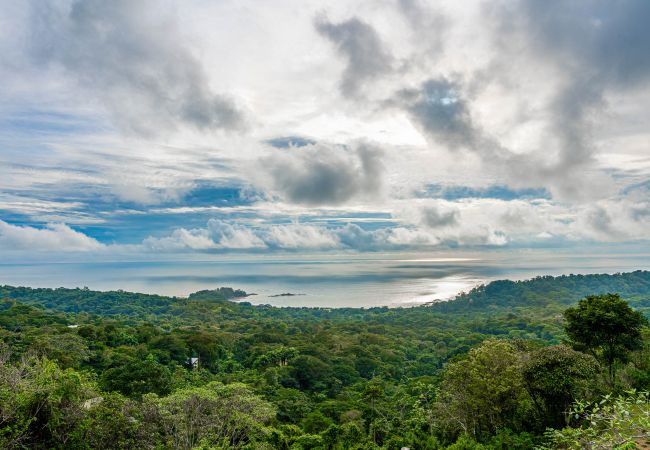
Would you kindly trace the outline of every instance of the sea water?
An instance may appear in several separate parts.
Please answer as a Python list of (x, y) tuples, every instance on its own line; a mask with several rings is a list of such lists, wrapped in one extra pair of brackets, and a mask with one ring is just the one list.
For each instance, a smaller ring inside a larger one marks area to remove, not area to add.
[(228, 286), (256, 294), (244, 299), (254, 304), (270, 304), (280, 306), (341, 307), (408, 306), (449, 299), (461, 292), (496, 279), (525, 279), (540, 275), (555, 275), (575, 273), (611, 273), (650, 268), (650, 257), (645, 253), (603, 251), (588, 253), (584, 252), (537, 250), (511, 250), (507, 251), (361, 254), (210, 255), (197, 259), (177, 259), (130, 261), (81, 261), (8, 263), (0, 264), (0, 284), (40, 287), (87, 287), (98, 290), (123, 290), (167, 295), (186, 296), (193, 291)]

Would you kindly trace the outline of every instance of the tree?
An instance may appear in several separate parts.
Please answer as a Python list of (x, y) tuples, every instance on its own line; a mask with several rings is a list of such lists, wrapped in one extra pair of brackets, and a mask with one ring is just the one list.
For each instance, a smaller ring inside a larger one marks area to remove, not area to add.
[(565, 345), (556, 345), (542, 348), (531, 353), (523, 365), (522, 372), (525, 385), (539, 412), (544, 425), (555, 427), (560, 427), (564, 425), (565, 413), (576, 398), (580, 398), (586, 383), (595, 374), (597, 364), (593, 357), (573, 350)]
[(99, 449), (131, 449), (135, 448), (146, 449), (156, 448), (156, 443), (160, 438), (154, 424), (149, 423), (144, 416), (140, 403), (126, 398), (118, 393), (102, 393), (100, 397), (92, 399), (84, 404), (85, 418), (75, 433), (76, 442), (80, 443), (78, 448)]
[(35, 337), (32, 348), (49, 359), (56, 361), (60, 367), (65, 368), (72, 367), (78, 369), (82, 363), (88, 360), (90, 356), (90, 352), (83, 338), (75, 333), (67, 333), (55, 334), (51, 333), (43, 334)]
[(0, 448), (6, 449), (41, 448), (78, 448), (73, 441), (85, 413), (85, 406), (99, 395), (92, 382), (83, 374), (71, 369), (62, 370), (56, 363), (45, 358), (25, 357), (15, 365), (8, 363), (8, 355), (0, 354)]
[(363, 395), (368, 403), (369, 411), (369, 426), (372, 436), (373, 442), (378, 443), (381, 434), (384, 417), (380, 417), (378, 404), (384, 396), (385, 386), (383, 380), (378, 378), (374, 378), (367, 383)]
[(629, 359), (632, 364), (626, 366), (626, 370), (623, 376), (630, 380), (634, 388), (647, 392), (650, 392), (650, 328), (644, 328), (642, 335), (643, 344), (641, 349), (631, 354)]
[(139, 398), (144, 394), (152, 392), (163, 395), (169, 393), (171, 389), (171, 372), (167, 367), (157, 362), (150, 353), (145, 359), (134, 359), (123, 365), (106, 370), (102, 376), (102, 387), (110, 391), (118, 391), (129, 397)]
[(162, 362), (166, 363), (173, 361), (181, 365), (187, 364), (188, 356), (188, 349), (184, 341), (177, 334), (165, 334), (151, 339), (150, 346), (158, 351), (157, 353)]
[(479, 439), (487, 433), (493, 433), (499, 428), (512, 424), (518, 408), (525, 396), (521, 371), (521, 360), (517, 350), (512, 343), (502, 340), (487, 340), (470, 351), (466, 359), (449, 363), (445, 370), (438, 394), (437, 408), (438, 414), (443, 423), (447, 423), (451, 428), (460, 429), (463, 433)]
[(257, 357), (253, 364), (254, 368), (265, 368), (271, 366), (286, 367), (289, 363), (289, 361), (297, 356), (298, 352), (296, 348), (283, 346), (272, 349), (272, 350)]
[(606, 366), (610, 384), (613, 386), (617, 361), (625, 362), (630, 352), (641, 347), (642, 341), (641, 329), (647, 324), (646, 318), (639, 312), (633, 310), (618, 294), (591, 295), (579, 301), (577, 307), (569, 308), (565, 311), (564, 316), (566, 321), (565, 330), (574, 347), (578, 350), (586, 350), (599, 360)]
[(323, 415), (323, 413), (319, 411), (313, 411), (305, 417), (302, 421), (302, 426), (303, 430), (307, 433), (316, 434), (324, 431), (333, 425), (333, 421), (329, 418)]
[(204, 331), (201, 331), (190, 336), (187, 340), (187, 344), (190, 349), (198, 355), (200, 366), (208, 369), (214, 372), (218, 371), (218, 361), (227, 358), (228, 355), (226, 349), (219, 343), (219, 338), (216, 334)]
[(144, 403), (156, 411), (156, 420), (177, 449), (193, 449), (201, 444), (213, 448), (236, 449), (263, 439), (266, 431), (264, 426), (275, 416), (275, 411), (271, 405), (256, 395), (243, 384), (237, 383), (226, 385), (216, 382), (212, 382), (202, 387), (196, 387), (180, 390), (164, 398), (159, 398), (151, 394), (145, 396)]
[(318, 390), (326, 387), (331, 378), (331, 368), (324, 362), (318, 358), (308, 355), (301, 355), (294, 359), (291, 364), (293, 377), (297, 380), (301, 389), (306, 390)]

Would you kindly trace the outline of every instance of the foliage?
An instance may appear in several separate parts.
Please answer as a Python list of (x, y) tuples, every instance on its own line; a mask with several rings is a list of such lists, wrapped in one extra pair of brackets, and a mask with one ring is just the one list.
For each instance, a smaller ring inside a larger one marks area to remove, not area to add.
[(445, 370), (439, 390), (437, 407), (450, 427), (458, 426), (463, 433), (478, 438), (495, 433), (497, 429), (513, 425), (517, 410), (526, 399), (521, 370), (521, 359), (514, 345), (504, 340), (487, 340), (470, 351), (467, 358), (450, 363)]
[[(82, 289), (40, 289), (0, 287), (0, 345), (5, 349), (0, 360), (0, 448), (170, 448), (342, 449), (444, 448), (524, 449), (539, 444), (544, 426), (564, 427), (565, 411), (573, 401), (591, 402), (611, 387), (600, 382), (607, 364), (597, 365), (586, 346), (576, 345), (575, 350), (559, 344), (565, 340), (563, 311), (586, 295), (619, 291), (637, 312), (650, 310), (650, 272), (634, 272), (629, 274), (547, 277), (518, 282), (498, 281), (459, 295), (455, 300), (412, 308), (278, 308), (227, 301), (246, 293), (228, 288), (200, 292), (185, 298), (146, 295), (121, 291), (99, 292)], [(616, 346), (615, 388), (647, 388), (650, 383), (650, 331), (641, 327), (637, 344)], [(585, 422), (573, 420), (570, 428), (557, 433), (578, 433), (587, 428)], [(602, 347), (592, 351), (604, 362)]]
[(168, 396), (160, 399), (153, 394), (145, 398), (145, 404), (156, 411), (154, 420), (162, 429), (171, 441), (173, 448), (190, 450), (200, 445), (208, 445), (212, 448), (237, 449), (264, 437), (265, 430), (264, 426), (275, 415), (272, 406), (251, 392), (245, 385), (237, 384), (224, 385), (215, 381), (204, 386), (179, 390)]
[(589, 448), (589, 449), (636, 448), (636, 443), (648, 442), (650, 438), (650, 403), (648, 393), (631, 391), (623, 395), (613, 397), (608, 395), (598, 402), (577, 402), (571, 411), (571, 416), (581, 425), (574, 428), (565, 428), (561, 430), (551, 430), (546, 434), (549, 441), (547, 448), (560, 448), (574, 450)]
[(139, 397), (147, 393), (166, 394), (170, 392), (171, 386), (171, 373), (169, 368), (157, 362), (151, 354), (142, 360), (136, 359), (130, 361), (122, 365), (105, 370), (101, 377), (101, 383), (104, 388), (109, 391), (118, 391), (130, 397)]
[(565, 425), (565, 415), (570, 405), (577, 399), (582, 398), (588, 391), (588, 383), (596, 376), (597, 364), (593, 357), (573, 350), (563, 345), (543, 347), (531, 353), (523, 364), (522, 373), (525, 386), (539, 411), (540, 421), (544, 425), (556, 427)]
[(591, 295), (581, 300), (575, 308), (568, 308), (564, 314), (566, 321), (565, 329), (568, 336), (577, 348), (583, 348), (588, 350), (608, 367), (610, 382), (614, 380), (615, 362), (619, 361), (626, 362), (629, 352), (641, 347), (641, 328), (647, 324), (647, 319), (639, 312), (634, 310), (617, 294), (608, 294), (606, 295)]
[(79, 425), (83, 418), (85, 404), (99, 395), (93, 384), (84, 376), (71, 369), (61, 370), (53, 361), (32, 357), (24, 357), (18, 363), (13, 365), (8, 363), (8, 355), (6, 351), (0, 361), (0, 447), (9, 449), (29, 447), (34, 448), (46, 448), (66, 445), (72, 436), (71, 432)]

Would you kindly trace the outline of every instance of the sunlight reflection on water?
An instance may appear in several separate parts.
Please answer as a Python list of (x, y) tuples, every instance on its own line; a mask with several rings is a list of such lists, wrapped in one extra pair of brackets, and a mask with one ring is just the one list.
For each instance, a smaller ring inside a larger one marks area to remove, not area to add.
[[(555, 275), (573, 273), (608, 273), (650, 268), (648, 254), (614, 254), (578, 255), (529, 250), (522, 252), (469, 254), (465, 255), (380, 254), (374, 255), (341, 255), (227, 256), (199, 261), (89, 262), (9, 264), (0, 264), (0, 284), (21, 285), (39, 287), (84, 287), (102, 290), (124, 289), (130, 291), (182, 296), (201, 289), (211, 289), (222, 286), (230, 286), (258, 294), (245, 299), (251, 303), (284, 306), (366, 307), (375, 306), (407, 306), (448, 299), (479, 284), (496, 279), (523, 279), (546, 274)], [(278, 296), (287, 293), (304, 295)]]

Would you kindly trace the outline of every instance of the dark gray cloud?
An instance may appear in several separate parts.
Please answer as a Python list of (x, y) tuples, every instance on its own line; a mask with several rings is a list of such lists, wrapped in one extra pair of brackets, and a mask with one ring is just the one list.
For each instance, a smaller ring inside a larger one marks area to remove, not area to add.
[(341, 92), (347, 96), (354, 96), (358, 94), (367, 82), (391, 71), (393, 58), (389, 52), (385, 50), (382, 41), (373, 27), (355, 17), (343, 22), (335, 24), (324, 17), (318, 17), (315, 22), (316, 30), (335, 45), (340, 55), (346, 59), (347, 64), (340, 83)]
[(552, 114), (551, 124), (558, 142), (560, 151), (558, 168), (571, 169), (592, 162), (593, 154), (593, 146), (590, 138), (591, 122), (590, 118), (596, 110), (603, 107), (602, 92), (585, 80), (574, 80), (559, 92), (550, 107)]
[(276, 153), (262, 161), (263, 171), (270, 177), (272, 190), (287, 200), (295, 203), (307, 205), (332, 205), (341, 204), (356, 197), (376, 197), (382, 192), (384, 181), (384, 166), (382, 162), (382, 152), (371, 146), (363, 144), (353, 149), (321, 145), (308, 146), (297, 149), (293, 152)]
[(461, 96), (460, 88), (458, 84), (444, 78), (427, 80), (417, 89), (407, 89), (400, 91), (392, 101), (407, 111), (413, 121), (425, 135), (434, 141), (452, 148), (465, 147), (472, 147), (476, 139), (476, 131), (471, 119), (466, 101)]
[(620, 86), (628, 87), (645, 80), (650, 76), (650, 54), (646, 45), (650, 40), (650, 3), (644, 0), (584, 0), (576, 1), (552, 0), (544, 2), (527, 0), (520, 2), (522, 15), (525, 21), (523, 29), (529, 37), (535, 49), (554, 59), (566, 67), (575, 69), (577, 75), (582, 74), (582, 81), (588, 83), (616, 84)]
[(161, 6), (158, 2), (119, 0), (107, 2), (99, 0), (77, 0), (69, 6), (64, 3), (50, 3), (35, 1), (33, 5), (34, 26), (31, 45), (34, 57), (41, 62), (62, 67), (93, 95), (98, 96), (108, 107), (120, 127), (143, 134), (152, 134), (182, 124), (187, 124), (202, 130), (229, 129), (243, 126), (243, 114), (231, 99), (213, 92), (201, 64), (183, 44), (173, 21), (155, 12)]
[[(549, 123), (550, 132), (548, 148), (535, 154), (519, 153), (503, 145), (472, 119), (471, 111), (473, 106), (467, 92), (469, 88), (459, 80), (452, 80), (445, 78), (434, 78), (426, 81), (417, 88), (404, 89), (397, 92), (386, 104), (406, 111), (413, 123), (430, 142), (458, 151), (466, 151), (476, 154), (484, 164), (516, 186), (532, 186), (549, 188), (551, 192), (564, 198), (579, 198), (585, 196), (581, 178), (575, 176), (575, 171), (586, 168), (594, 162), (593, 154), (594, 150), (590, 139), (591, 119), (596, 109), (602, 106), (602, 97), (589, 83), (566, 86), (554, 99), (550, 106)], [(557, 148), (557, 156), (553, 158), (552, 148)]]
[[(595, 148), (592, 139), (594, 120), (608, 107), (605, 98), (609, 92), (629, 91), (645, 86), (650, 77), (650, 53), (647, 46), (650, 41), (650, 2), (643, 0), (623, 0), (619, 1), (591, 0), (570, 1), (554, 0), (543, 2), (532, 0), (521, 0), (517, 3), (505, 2), (493, 10), (500, 23), (498, 41), (501, 45), (497, 59), (508, 60), (525, 47), (527, 56), (558, 68), (557, 88), (554, 98), (548, 106), (549, 124), (549, 140), (548, 149), (557, 148), (557, 161), (535, 164), (530, 176), (553, 181), (569, 198), (577, 193), (575, 171), (585, 172), (594, 161)], [(513, 157), (511, 161), (523, 167), (522, 157)], [(506, 71), (509, 64), (502, 64)]]
[(587, 220), (590, 226), (595, 230), (600, 233), (610, 236), (615, 236), (620, 233), (614, 229), (612, 223), (612, 219), (606, 210), (601, 207), (594, 207), (587, 215)]
[(478, 154), (483, 161), (494, 166), (507, 166), (506, 161), (512, 156), (508, 150), (502, 147), (500, 143), (485, 132), (481, 127), (474, 123), (471, 114), (471, 103), (465, 94), (466, 87), (459, 81), (442, 77), (428, 79), (416, 88), (410, 88), (399, 91), (386, 104), (404, 110), (409, 116), (412, 122), (430, 142), (443, 146), (451, 150), (467, 151)]
[(459, 214), (458, 210), (454, 209), (450, 210), (442, 210), (441, 208), (433, 206), (429, 206), (421, 209), (421, 221), (423, 225), (433, 229), (448, 226), (453, 226), (458, 224)]
[(590, 165), (593, 161), (594, 149), (591, 137), (594, 117), (605, 108), (604, 95), (608, 88), (628, 88), (641, 79), (647, 78), (650, 73), (650, 57), (648, 51), (639, 51), (650, 38), (650, 32), (645, 24), (650, 20), (650, 3), (643, 1), (630, 1), (612, 2), (597, 0), (540, 2), (527, 0), (519, 2), (514, 12), (510, 4), (507, 13), (502, 11), (501, 20), (516, 21), (520, 26), (511, 29), (510, 33), (519, 35), (513, 40), (527, 42), (532, 57), (541, 58), (559, 68), (560, 78), (554, 100), (549, 105), (551, 138), (548, 147), (556, 146), (558, 150), (557, 162), (542, 168), (548, 178), (554, 178), (570, 190), (570, 186), (566, 181), (569, 172)]

